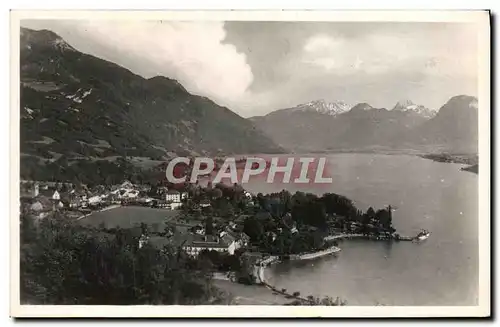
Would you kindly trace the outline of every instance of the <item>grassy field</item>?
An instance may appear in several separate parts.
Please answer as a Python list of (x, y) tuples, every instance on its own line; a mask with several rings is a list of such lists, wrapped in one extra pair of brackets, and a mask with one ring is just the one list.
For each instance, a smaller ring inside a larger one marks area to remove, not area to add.
[(107, 228), (119, 226), (123, 228), (128, 228), (141, 223), (151, 224), (156, 223), (162, 223), (170, 220), (175, 221), (176, 216), (181, 212), (174, 210), (170, 210), (142, 207), (136, 207), (129, 206), (125, 207), (121, 207), (105, 211), (94, 213), (87, 217), (80, 220), (79, 223), (97, 226), (104, 222)]

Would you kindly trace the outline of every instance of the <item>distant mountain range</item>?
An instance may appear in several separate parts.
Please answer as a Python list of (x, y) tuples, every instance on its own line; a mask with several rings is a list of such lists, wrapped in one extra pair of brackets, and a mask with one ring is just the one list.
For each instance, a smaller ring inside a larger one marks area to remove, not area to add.
[(477, 152), (477, 123), (478, 119), (477, 104), (477, 99), (470, 96), (461, 95), (452, 98), (436, 112), (423, 106), (415, 104), (409, 100), (398, 101), (391, 111), (384, 108), (375, 108), (366, 103), (360, 103), (350, 108), (341, 102), (327, 103), (321, 100), (299, 105), (293, 108), (281, 109), (264, 116), (250, 118), (255, 124), (281, 146), (298, 152), (309, 151), (354, 151), (408, 149), (426, 151)]
[(392, 110), (395, 111), (411, 112), (415, 114), (429, 119), (435, 116), (436, 115), (436, 111), (434, 111), (421, 105), (414, 104), (411, 100), (401, 100), (403, 101), (398, 101)]
[(299, 105), (293, 108), (278, 110), (279, 111), (303, 112), (316, 112), (320, 113), (334, 116), (340, 114), (349, 110), (351, 106), (341, 101), (333, 102), (325, 102), (325, 100), (316, 100), (311, 102)]
[(77, 160), (113, 160), (118, 157), (146, 157), (159, 160), (176, 155), (213, 155), (239, 153), (274, 153), (284, 151), (248, 120), (204, 97), (189, 94), (177, 81), (162, 76), (146, 79), (115, 64), (78, 51), (53, 32), (45, 30), (38, 31), (21, 28), (20, 55), (21, 97), (20, 114), (22, 173), (30, 174), (44, 169), (44, 165), (64, 158), (65, 165), (70, 166)]

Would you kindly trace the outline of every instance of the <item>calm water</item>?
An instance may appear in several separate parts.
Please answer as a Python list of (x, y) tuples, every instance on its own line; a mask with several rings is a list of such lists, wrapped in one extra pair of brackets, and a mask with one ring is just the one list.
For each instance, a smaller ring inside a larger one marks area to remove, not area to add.
[[(428, 240), (419, 244), (404, 242), (390, 244), (382, 242), (359, 241), (345, 241), (340, 244), (342, 251), (339, 255), (300, 263), (287, 263), (276, 265), (266, 271), (266, 277), (273, 285), (293, 291), (299, 291), (303, 295), (320, 295), (339, 296), (354, 305), (477, 305), (478, 285), (478, 242), (477, 191), (478, 175), (458, 170), (462, 165), (435, 162), (414, 156), (359, 154), (337, 154), (328, 156), (328, 167), (334, 183), (319, 189), (311, 185), (299, 186), (290, 184), (286, 186), (291, 192), (299, 190), (321, 194), (328, 191), (345, 195), (355, 201), (358, 207), (365, 209), (370, 206), (377, 208), (390, 204), (398, 208), (393, 215), (393, 224), (401, 235), (414, 235), (423, 227), (433, 232)], [(271, 185), (252, 179), (244, 186), (252, 192), (270, 192), (280, 190), (284, 185)]]

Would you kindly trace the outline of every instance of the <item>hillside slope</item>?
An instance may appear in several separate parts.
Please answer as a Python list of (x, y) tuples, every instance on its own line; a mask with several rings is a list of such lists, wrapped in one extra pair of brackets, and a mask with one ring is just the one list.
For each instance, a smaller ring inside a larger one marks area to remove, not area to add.
[(46, 30), (37, 31), (22, 28), (20, 50), (21, 97), (20, 114), (21, 140), (22, 168), (28, 168), (29, 174), (42, 169), (35, 166), (57, 161), (63, 157), (69, 166), (79, 160), (94, 161), (102, 160), (113, 161), (118, 157), (146, 157), (159, 160), (176, 155), (213, 155), (239, 153), (273, 153), (283, 151), (249, 121), (239, 116), (227, 108), (218, 105), (207, 98), (190, 94), (178, 82), (165, 77), (143, 78), (113, 63), (79, 52), (54, 33)]

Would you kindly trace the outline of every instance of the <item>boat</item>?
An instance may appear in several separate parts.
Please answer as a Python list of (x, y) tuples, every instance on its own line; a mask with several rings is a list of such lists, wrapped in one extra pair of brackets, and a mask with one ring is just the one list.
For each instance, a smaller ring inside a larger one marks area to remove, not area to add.
[(415, 240), (419, 241), (423, 241), (427, 239), (430, 235), (430, 232), (426, 230), (422, 230), (415, 238)]

